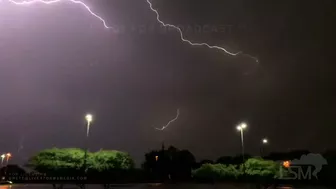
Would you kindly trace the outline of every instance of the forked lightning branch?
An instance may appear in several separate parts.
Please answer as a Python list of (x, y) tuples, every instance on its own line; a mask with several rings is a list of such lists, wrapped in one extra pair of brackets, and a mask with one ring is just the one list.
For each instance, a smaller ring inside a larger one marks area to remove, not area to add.
[[(179, 32), (181, 41), (182, 41), (192, 46), (204, 46), (208, 48), (218, 50), (223, 52), (226, 54), (233, 56), (237, 56), (239, 55), (248, 57), (252, 59), (257, 63), (259, 63), (258, 59), (248, 54), (245, 54), (241, 52), (232, 52), (223, 47), (218, 46), (209, 44), (204, 42), (193, 42), (185, 38), (185, 37), (181, 28), (177, 26), (170, 24), (165, 23), (160, 19), (160, 15), (158, 11), (154, 8), (152, 2), (149, 0), (144, 0), (148, 5), (150, 9), (150, 10), (156, 14), (156, 19), (162, 26), (172, 28)], [(20, 0), (0, 0), (0, 4), (1, 3), (7, 2), (18, 6), (24, 6), (29, 7), (34, 5), (35, 4), (41, 3), (47, 5), (52, 5), (56, 3), (70, 2), (71, 3), (84, 7), (87, 11), (89, 13), (103, 23), (103, 25), (106, 29), (110, 29), (114, 28), (108, 25), (106, 20), (100, 16), (99, 15), (99, 14), (93, 11), (92, 8), (83, 2), (78, 0)]]

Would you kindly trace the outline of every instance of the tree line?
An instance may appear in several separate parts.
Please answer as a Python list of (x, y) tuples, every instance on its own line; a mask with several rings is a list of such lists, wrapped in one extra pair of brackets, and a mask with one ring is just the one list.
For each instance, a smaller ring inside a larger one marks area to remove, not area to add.
[[(254, 157), (250, 155), (225, 156), (219, 157), (216, 161), (208, 160), (204, 160), (197, 162), (195, 157), (189, 150), (181, 150), (175, 147), (171, 146), (165, 150), (164, 146), (161, 150), (153, 150), (145, 154), (145, 160), (140, 168), (136, 168), (134, 161), (128, 153), (114, 150), (102, 150), (95, 152), (87, 152), (85, 162), (85, 150), (74, 148), (55, 148), (42, 150), (30, 158), (26, 165), (36, 173), (43, 174), (50, 176), (70, 176), (75, 177), (82, 176), (94, 182), (101, 182), (105, 181), (112, 182), (141, 182), (174, 181), (196, 181), (203, 182), (246, 180), (280, 180), (285, 177), (290, 178), (292, 172), (290, 168), (285, 166), (284, 162), (295, 159), (300, 159), (301, 155), (309, 154), (309, 151), (302, 150), (285, 153), (272, 153), (263, 157)], [(331, 151), (323, 154), (323, 156), (328, 162), (319, 173), (319, 180), (334, 180), (335, 178), (333, 171), (336, 166), (336, 153)], [(10, 177), (16, 175), (24, 174), (26, 172), (15, 165), (10, 165), (0, 170), (2, 176)], [(298, 170), (306, 174), (309, 165), (305, 165), (303, 170)], [(16, 182), (20, 182), (20, 178), (16, 178)], [(28, 181), (21, 180), (23, 183)]]

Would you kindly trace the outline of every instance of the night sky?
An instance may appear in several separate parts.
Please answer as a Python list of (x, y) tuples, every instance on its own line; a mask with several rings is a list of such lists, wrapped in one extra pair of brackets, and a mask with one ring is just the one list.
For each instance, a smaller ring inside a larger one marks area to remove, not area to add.
[[(284, 151), (290, 149), (307, 149), (317, 152), (335, 147), (335, 124), (336, 100), (334, 46), (332, 39), (335, 33), (332, 26), (335, 15), (331, 0), (312, 1), (306, 0), (153, 0), (153, 5), (159, 12), (164, 22), (181, 26), (187, 39), (225, 47), (234, 52), (242, 51), (257, 57), (260, 61), (259, 65), (247, 56), (230, 56), (221, 51), (200, 47), (194, 47), (182, 42), (175, 29), (164, 30), (156, 20), (156, 14), (150, 10), (145, 0), (93, 0), (84, 2), (116, 29), (105, 29), (101, 23), (80, 6), (69, 3), (61, 3), (52, 5), (16, 6), (0, 2), (0, 152), (13, 152), (14, 161), (22, 161), (41, 149), (53, 147), (84, 147), (86, 132), (84, 116), (88, 111), (95, 116), (90, 135), (90, 150), (111, 149), (128, 151), (139, 164), (144, 158), (143, 154), (151, 149), (160, 148), (163, 139), (166, 144), (189, 150), (199, 159), (207, 158), (214, 159), (223, 155), (234, 155), (240, 152), (240, 138), (235, 126), (242, 121), (246, 121), (248, 125), (245, 135), (246, 152), (258, 155), (261, 139), (266, 136), (269, 140), (269, 151)], [(153, 126), (160, 127), (175, 117), (178, 107), (180, 111), (180, 118), (163, 132), (155, 130)]]

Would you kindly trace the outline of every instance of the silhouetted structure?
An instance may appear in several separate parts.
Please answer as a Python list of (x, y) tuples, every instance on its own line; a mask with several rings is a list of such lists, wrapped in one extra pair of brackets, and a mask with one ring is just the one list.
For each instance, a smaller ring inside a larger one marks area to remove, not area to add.
[(150, 178), (162, 180), (172, 179), (175, 180), (186, 180), (191, 178), (191, 172), (194, 165), (196, 161), (194, 155), (187, 150), (180, 150), (172, 146), (171, 146), (166, 150), (163, 143), (161, 151), (152, 151), (146, 154), (145, 155), (145, 161), (143, 167), (148, 174)]

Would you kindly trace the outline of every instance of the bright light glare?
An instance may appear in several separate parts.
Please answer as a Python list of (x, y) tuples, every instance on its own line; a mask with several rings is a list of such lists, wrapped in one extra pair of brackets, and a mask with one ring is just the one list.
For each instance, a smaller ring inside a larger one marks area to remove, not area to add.
[(245, 130), (243, 129), (247, 128), (247, 124), (246, 123), (242, 123), (240, 124), (236, 127), (238, 131)]
[(2, 153), (1, 158), (3, 158), (7, 155), (3, 154)]
[(7, 153), (6, 156), (11, 157), (11, 154), (9, 153)]
[(267, 139), (263, 139), (262, 141), (265, 145), (266, 143), (267, 145), (268, 141)]
[(85, 119), (89, 122), (91, 122), (93, 120), (93, 116), (91, 114), (87, 114), (85, 117)]
[(285, 161), (284, 160), (283, 165), (285, 168), (289, 168), (290, 166), (290, 161)]

